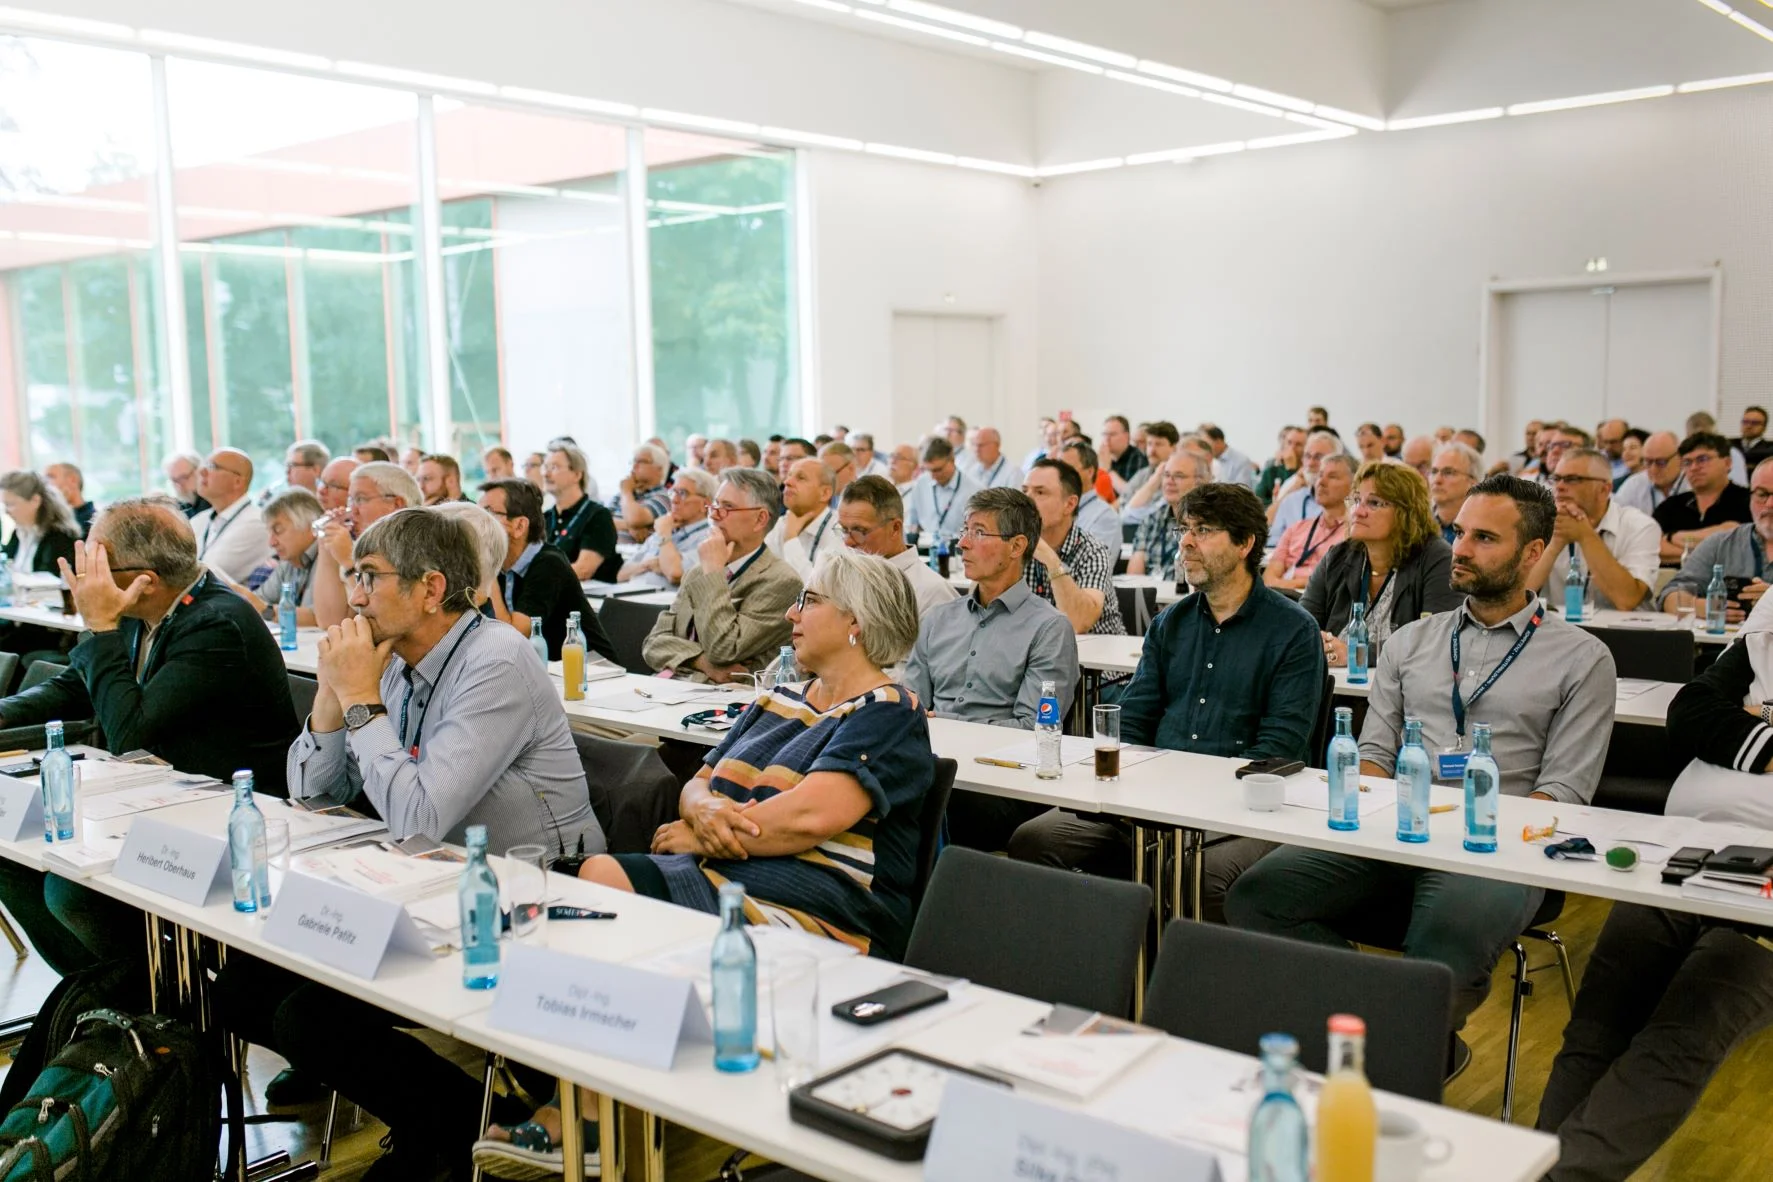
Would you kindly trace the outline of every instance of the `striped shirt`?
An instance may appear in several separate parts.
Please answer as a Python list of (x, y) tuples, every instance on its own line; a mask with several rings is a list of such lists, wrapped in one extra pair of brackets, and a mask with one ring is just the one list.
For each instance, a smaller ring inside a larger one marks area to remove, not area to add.
[[(1102, 610), (1087, 634), (1126, 635), (1126, 630), (1118, 605), (1118, 596), (1112, 580), (1114, 560), (1102, 545), (1075, 523), (1057, 550), (1058, 557), (1081, 589), (1099, 591), (1103, 600)], [(1032, 591), (1057, 607), (1048, 570), (1042, 561), (1033, 558), (1026, 566), (1024, 578)]]

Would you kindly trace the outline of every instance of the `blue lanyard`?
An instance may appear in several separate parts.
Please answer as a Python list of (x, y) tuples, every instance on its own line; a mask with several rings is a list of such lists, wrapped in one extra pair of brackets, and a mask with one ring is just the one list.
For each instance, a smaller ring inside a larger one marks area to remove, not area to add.
[(1320, 515), (1311, 519), (1312, 523), (1305, 540), (1304, 549), (1294, 564), (1295, 569), (1311, 559), (1312, 555), (1317, 549), (1330, 544), (1332, 539), (1343, 527), (1346, 521), (1339, 523), (1327, 534), (1325, 539), (1320, 543), (1313, 545), (1316, 531), (1322, 519)]
[(819, 546), (832, 518), (832, 512), (828, 507), (825, 511), (818, 530), (813, 537), (808, 547), (808, 561), (810, 565), (815, 559)]
[(1544, 619), (1544, 607), (1541, 601), (1519, 637), (1509, 651), (1474, 693), (1469, 701), (1464, 700), (1459, 687), (1462, 621), (1455, 619), (1450, 642), (1453, 679), (1451, 699), (1456, 731), (1462, 747), (1465, 733), (1465, 721), (1468, 707), (1474, 706), (1521, 654)]
[[(437, 691), (443, 675), (461, 645), (480, 623), (483, 617), (477, 613), (471, 619), (468, 625), (452, 646), (438, 670), (436, 678), (432, 684), (432, 691), (420, 709), (410, 748), (411, 757), (418, 760), (420, 751), (420, 739), (430, 704)], [(409, 669), (407, 692), (403, 701), (400, 724), (400, 734), (403, 742), (407, 731), (408, 713), (413, 694), (413, 689), (410, 677), (414, 670)]]
[(932, 480), (932, 505), (938, 510), (934, 529), (940, 535), (945, 525), (947, 516), (952, 509), (960, 490), (958, 472), (955, 478), (956, 483), (947, 506), (942, 508), (939, 503), (939, 494), (941, 487)]
[(563, 522), (561, 510), (556, 506), (554, 510), (556, 525), (556, 541), (566, 539), (571, 529), (590, 501), (589, 496), (582, 496), (580, 503)]
[[(1359, 595), (1358, 603), (1365, 609), (1368, 605), (1368, 598), (1370, 585), (1371, 571), (1370, 559), (1366, 558), (1363, 551), (1363, 559), (1358, 591)], [(1379, 593), (1373, 600), (1375, 604), (1384, 597), (1385, 591), (1396, 575), (1397, 571), (1395, 566), (1388, 573)], [(1455, 665), (1458, 660), (1455, 656)]]

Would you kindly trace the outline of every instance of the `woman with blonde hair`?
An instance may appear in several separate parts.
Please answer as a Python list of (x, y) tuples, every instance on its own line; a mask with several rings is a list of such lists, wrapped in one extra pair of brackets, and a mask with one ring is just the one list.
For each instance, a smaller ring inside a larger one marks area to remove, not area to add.
[(1370, 662), (1376, 665), (1381, 648), (1393, 631), (1422, 616), (1457, 608), (1464, 598), (1450, 588), (1451, 546), (1442, 539), (1432, 511), (1426, 482), (1412, 467), (1380, 461), (1368, 461), (1355, 474), (1353, 494), (1348, 498), (1348, 538), (1330, 549), (1310, 576), (1300, 603), (1317, 620), (1330, 666), (1346, 665), (1346, 631), (1356, 603), (1363, 606), (1369, 627)]

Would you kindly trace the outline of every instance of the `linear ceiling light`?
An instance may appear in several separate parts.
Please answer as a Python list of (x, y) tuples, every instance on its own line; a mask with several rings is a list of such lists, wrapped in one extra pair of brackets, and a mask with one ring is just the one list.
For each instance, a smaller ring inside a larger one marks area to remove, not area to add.
[(1465, 123), (1502, 118), (1506, 113), (1503, 107), (1490, 107), (1464, 111), (1392, 120), (1385, 125), (1389, 131), (1398, 131)]
[(1139, 60), (1133, 55), (1032, 30), (1023, 35), (1023, 41), (1030, 45), (1103, 63), (1125, 69), (1135, 69)]
[(1102, 66), (1035, 50), (1022, 46), (999, 41), (991, 41), (989, 47), (1004, 53), (1102, 76), (1106, 72)]
[(1247, 100), (1219, 94), (1206, 93), (1202, 95), (1203, 101), (1277, 118), (1281, 118), (1285, 115), (1280, 109), (1264, 105)]
[(1189, 98), (1201, 98), (1203, 92), (1196, 88), (1175, 83), (1110, 69), (1105, 72), (1108, 78)]
[(1043, 167), (1036, 170), (1038, 176), (1043, 177), (1059, 176), (1117, 168), (1126, 163), (1125, 158), (1117, 156), (1048, 167)]
[(1375, 132), (1387, 130), (1387, 125), (1384, 120), (1320, 104), (1314, 107), (1312, 113), (1320, 117)]
[(1243, 84), (1238, 84), (1233, 87), (1232, 93), (1241, 98), (1279, 108), (1305, 113), (1311, 113), (1317, 104), (1291, 96)]
[(1136, 67), (1142, 73), (1192, 85), (1202, 89), (1224, 93), (1230, 93), (1235, 85), (1228, 80), (1150, 60), (1141, 60)]
[(958, 31), (885, 13), (857, 9), (853, 15), (868, 20), (982, 48), (990, 43), (985, 37)]
[(871, 142), (866, 144), (864, 150), (869, 154), (936, 164), (954, 164), (958, 160), (954, 155), (920, 149)]
[(1023, 29), (1016, 25), (979, 16), (919, 0), (887, 0), (886, 6), (891, 10), (1008, 39), (1020, 39), (1024, 34)]
[(1655, 86), (1515, 104), (1508, 106), (1507, 113), (1511, 116), (1535, 114), (1663, 97), (1675, 93), (1672, 85)]
[(1730, 18), (1733, 22), (1769, 41), (1773, 41), (1773, 30), (1738, 11), (1731, 13)]
[(1245, 147), (1249, 150), (1258, 150), (1307, 144), (1342, 138), (1359, 134), (1355, 129), (1345, 127), (1332, 131), (1318, 131), (1256, 138), (1245, 141)]
[(1719, 78), (1683, 83), (1676, 87), (1676, 92), (1682, 94), (1768, 83), (1773, 82), (1773, 72)]
[(1246, 146), (1242, 140), (1130, 155), (1125, 158), (1128, 165), (1133, 166), (1160, 163), (1185, 163), (1204, 157), (1229, 154), (1244, 151)]
[(959, 167), (1026, 178), (1031, 178), (1037, 175), (1037, 170), (1028, 166), (1011, 164), (971, 157), (962, 156), (956, 158), (954, 162)]

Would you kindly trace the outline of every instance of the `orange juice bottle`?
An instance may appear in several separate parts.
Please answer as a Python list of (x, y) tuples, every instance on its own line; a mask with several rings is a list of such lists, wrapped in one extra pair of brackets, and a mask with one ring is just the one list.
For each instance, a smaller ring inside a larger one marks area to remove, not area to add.
[(1364, 1073), (1365, 1023), (1355, 1015), (1339, 1014), (1329, 1018), (1329, 1052), (1327, 1074), (1318, 1102), (1316, 1149), (1317, 1155), (1316, 1182), (1373, 1182), (1378, 1122), (1373, 1094)]
[(561, 649), (563, 692), (565, 700), (574, 701), (583, 699), (585, 695), (585, 645), (581, 631), (579, 613), (573, 612), (569, 616), (566, 632)]

